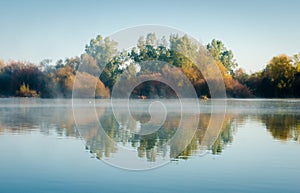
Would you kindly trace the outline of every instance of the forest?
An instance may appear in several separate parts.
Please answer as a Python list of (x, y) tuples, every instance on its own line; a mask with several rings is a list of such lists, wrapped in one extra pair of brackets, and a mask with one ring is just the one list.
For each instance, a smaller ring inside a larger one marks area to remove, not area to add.
[[(284, 54), (273, 57), (262, 71), (249, 74), (239, 67), (234, 57), (233, 51), (226, 48), (222, 41), (213, 39), (210, 43), (201, 47), (194, 43), (187, 35), (181, 36), (174, 34), (158, 39), (154, 33), (139, 38), (136, 46), (130, 50), (117, 51), (118, 43), (107, 37), (103, 38), (100, 34), (85, 46), (85, 52), (81, 55), (56, 61), (54, 65), (50, 59), (43, 60), (39, 63), (35, 63), (20, 61), (6, 61), (0, 60), (0, 97), (30, 97), (53, 98), (71, 98), (75, 79), (79, 77), (81, 81), (76, 89), (82, 91), (81, 97), (85, 97), (84, 93), (91, 89), (95, 90), (95, 98), (110, 98), (114, 85), (118, 82), (125, 82), (129, 84), (135, 84), (138, 76), (149, 80), (135, 87), (131, 94), (131, 98), (169, 98), (178, 97), (173, 89), (168, 85), (159, 81), (162, 77), (166, 77), (184, 91), (187, 84), (191, 84), (199, 97), (205, 96), (210, 97), (210, 90), (206, 81), (213, 81), (217, 73), (210, 67), (213, 62), (221, 73), (227, 97), (238, 98), (295, 98), (300, 97), (300, 53), (290, 56)], [(199, 63), (203, 66), (199, 69), (198, 67)], [(96, 86), (89, 83), (94, 82)], [(182, 79), (183, 74), (186, 79)]]

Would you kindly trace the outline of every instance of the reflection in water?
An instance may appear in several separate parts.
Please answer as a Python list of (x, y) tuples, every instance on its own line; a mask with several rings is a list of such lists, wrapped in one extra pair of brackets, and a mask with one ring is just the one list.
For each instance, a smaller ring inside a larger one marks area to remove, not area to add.
[(77, 137), (78, 135), (72, 114), (72, 109), (68, 107), (36, 107), (38, 108), (30, 107), (13, 107), (3, 108), (3, 106), (0, 110), (0, 133), (5, 133), (24, 134), (39, 131), (46, 135), (50, 135), (51, 131), (55, 131), (57, 135), (62, 136), (72, 136)]
[(271, 133), (274, 138), (284, 141), (291, 139), (296, 141), (300, 141), (300, 115), (298, 114), (266, 114), (268, 115), (263, 115), (261, 116), (261, 120), (265, 123), (267, 130)]
[[(65, 101), (55, 102), (51, 101), (47, 101), (20, 105), (5, 104), (1, 103), (0, 114), (0, 134), (10, 133), (19, 134), (24, 134), (38, 131), (46, 135), (50, 135), (54, 130), (57, 135), (80, 138), (81, 136), (86, 142), (86, 147), (99, 159), (108, 158), (113, 154), (118, 153), (118, 146), (120, 145), (130, 149), (135, 150), (137, 156), (151, 162), (155, 162), (158, 157), (163, 158), (167, 157), (175, 160), (180, 159), (187, 159), (191, 156), (196, 155), (200, 155), (208, 151), (213, 154), (220, 154), (224, 148), (234, 140), (234, 134), (247, 118), (248, 119), (263, 123), (274, 138), (283, 141), (289, 140), (300, 141), (300, 113), (294, 113), (263, 112), (259, 113), (241, 113), (238, 111), (228, 109), (222, 128), (208, 131), (207, 128), (211, 121), (211, 114), (207, 113), (203, 113), (199, 114), (200, 118), (196, 133), (190, 143), (183, 152), (178, 150), (177, 143), (173, 143), (171, 147), (169, 141), (177, 131), (180, 120), (180, 113), (173, 112), (169, 113), (163, 125), (160, 129), (153, 133), (145, 135), (139, 135), (139, 131), (142, 123), (149, 121), (149, 113), (133, 112), (134, 122), (124, 115), (119, 123), (116, 120), (114, 115), (109, 107), (102, 102), (96, 108), (98, 123), (93, 122), (92, 114), (89, 113), (89, 109), (85, 105), (90, 103), (83, 100), (83, 105), (77, 108), (83, 115), (79, 121), (85, 125), (85, 129), (81, 129), (79, 134), (76, 128), (71, 103)], [(103, 130), (99, 129), (99, 122), (102, 126)], [(113, 140), (104, 140), (107, 136)]]

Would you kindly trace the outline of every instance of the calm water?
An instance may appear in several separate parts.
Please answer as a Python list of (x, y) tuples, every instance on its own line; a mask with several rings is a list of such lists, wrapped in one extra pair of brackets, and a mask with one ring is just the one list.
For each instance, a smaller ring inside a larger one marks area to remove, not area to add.
[[(200, 101), (200, 110), (192, 106), (188, 107), (188, 116), (183, 119), (177, 100), (163, 101), (166, 109), (154, 108), (151, 117), (147, 109), (152, 101), (146, 101), (134, 100), (131, 104), (130, 109), (133, 119), (128, 116), (126, 107), (121, 105), (117, 112), (110, 108), (110, 101), (100, 100), (90, 102), (86, 100), (76, 101), (73, 113), (71, 100), (13, 99), (0, 99), (0, 193), (15, 192), (92, 192), (300, 192), (299, 184), (300, 174), (300, 100), (227, 100), (226, 114), (222, 114), (225, 107), (223, 101), (213, 101), (216, 105), (215, 112), (211, 114), (211, 101), (204, 102)], [(179, 126), (182, 121), (185, 127), (193, 127), (196, 119), (196, 130), (185, 130), (184, 136), (193, 136), (188, 140), (172, 140), (180, 130)], [(131, 171), (111, 166), (119, 164), (120, 159), (125, 168), (139, 167), (146, 167), (147, 171)], [(152, 130), (144, 130), (143, 125), (149, 123), (161, 126)], [(188, 141), (188, 146), (182, 151), (179, 145), (183, 141)], [(161, 112), (165, 110), (169, 112), (165, 117)], [(218, 123), (223, 121), (222, 127), (218, 127)], [(125, 101), (119, 101), (122, 105)], [(162, 165), (161, 167), (150, 169)], [(163, 165), (170, 160), (168, 164)]]

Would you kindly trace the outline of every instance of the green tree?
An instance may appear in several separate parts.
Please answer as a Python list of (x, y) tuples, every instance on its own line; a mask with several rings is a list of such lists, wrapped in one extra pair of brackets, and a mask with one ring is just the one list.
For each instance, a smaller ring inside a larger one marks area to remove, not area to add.
[(215, 59), (221, 61), (221, 62), (228, 71), (232, 74), (234, 70), (238, 65), (235, 59), (234, 58), (233, 52), (231, 50), (227, 50), (222, 41), (214, 39), (213, 38), (212, 42), (207, 45), (207, 48), (212, 55)]
[(86, 45), (86, 49), (85, 50), (86, 54), (94, 58), (96, 61), (99, 68), (102, 72), (100, 76), (100, 79), (105, 85), (107, 87), (111, 90), (117, 78), (120, 74), (123, 71), (120, 69), (121, 61), (117, 51), (117, 42), (111, 40), (107, 37), (103, 39), (101, 35), (98, 35), (96, 38), (91, 40), (89, 45)]
[(89, 55), (93, 57), (97, 62), (100, 69), (103, 69), (107, 63), (109, 63), (117, 54), (117, 42), (111, 40), (107, 37), (103, 39), (101, 35), (98, 35), (96, 38), (91, 40), (89, 45), (86, 45), (85, 52)]
[(178, 67), (187, 68), (191, 67), (194, 65), (193, 62), (197, 53), (198, 45), (195, 43), (186, 35), (185, 35), (181, 37), (177, 35), (179, 34), (174, 34), (170, 36), (170, 47), (171, 55), (170, 57), (172, 58), (174, 66)]

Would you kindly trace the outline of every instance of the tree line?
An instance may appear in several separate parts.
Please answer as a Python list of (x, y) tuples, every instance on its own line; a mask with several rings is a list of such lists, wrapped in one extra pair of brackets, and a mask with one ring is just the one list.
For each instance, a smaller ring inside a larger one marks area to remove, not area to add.
[(300, 54), (297, 54), (292, 57), (283, 54), (278, 56), (273, 57), (267, 66), (263, 70), (249, 75), (241, 69), (237, 69), (232, 76), (242, 84), (247, 86), (256, 97), (269, 98), (277, 98), (300, 97)]
[[(221, 73), (227, 96), (237, 98), (260, 97), (271, 98), (300, 97), (300, 53), (291, 57), (283, 55), (273, 57), (262, 71), (251, 74), (245, 73), (243, 69), (239, 68), (232, 51), (227, 49), (220, 40), (213, 40), (205, 46), (199, 46), (186, 35), (180, 36), (173, 34), (168, 37), (157, 38), (154, 32), (139, 38), (136, 46), (128, 51), (117, 51), (118, 43), (108, 38), (104, 38), (99, 35), (86, 45), (84, 53), (80, 56), (58, 60), (54, 66), (51, 60), (46, 59), (37, 64), (19, 61), (0, 62), (0, 97), (7, 97), (17, 96), (22, 97), (61, 98), (71, 98), (75, 77), (80, 77), (80, 83), (76, 85), (76, 89), (82, 91), (83, 95), (90, 89), (95, 89), (95, 98), (109, 98), (113, 88), (117, 82), (125, 82), (129, 84), (136, 84), (137, 76), (149, 80), (135, 87), (131, 94), (132, 98), (168, 98), (177, 97), (175, 91), (168, 85), (159, 81), (163, 77), (168, 77), (183, 93), (186, 86), (191, 84), (199, 97), (204, 96), (210, 97), (210, 92), (207, 81), (216, 81), (217, 74), (211, 66), (216, 65)], [(120, 94), (125, 86), (120, 86)], [(89, 84), (91, 82), (96, 82), (96, 86)], [(198, 64), (202, 65), (199, 71)], [(183, 74), (186, 79), (182, 78)]]

